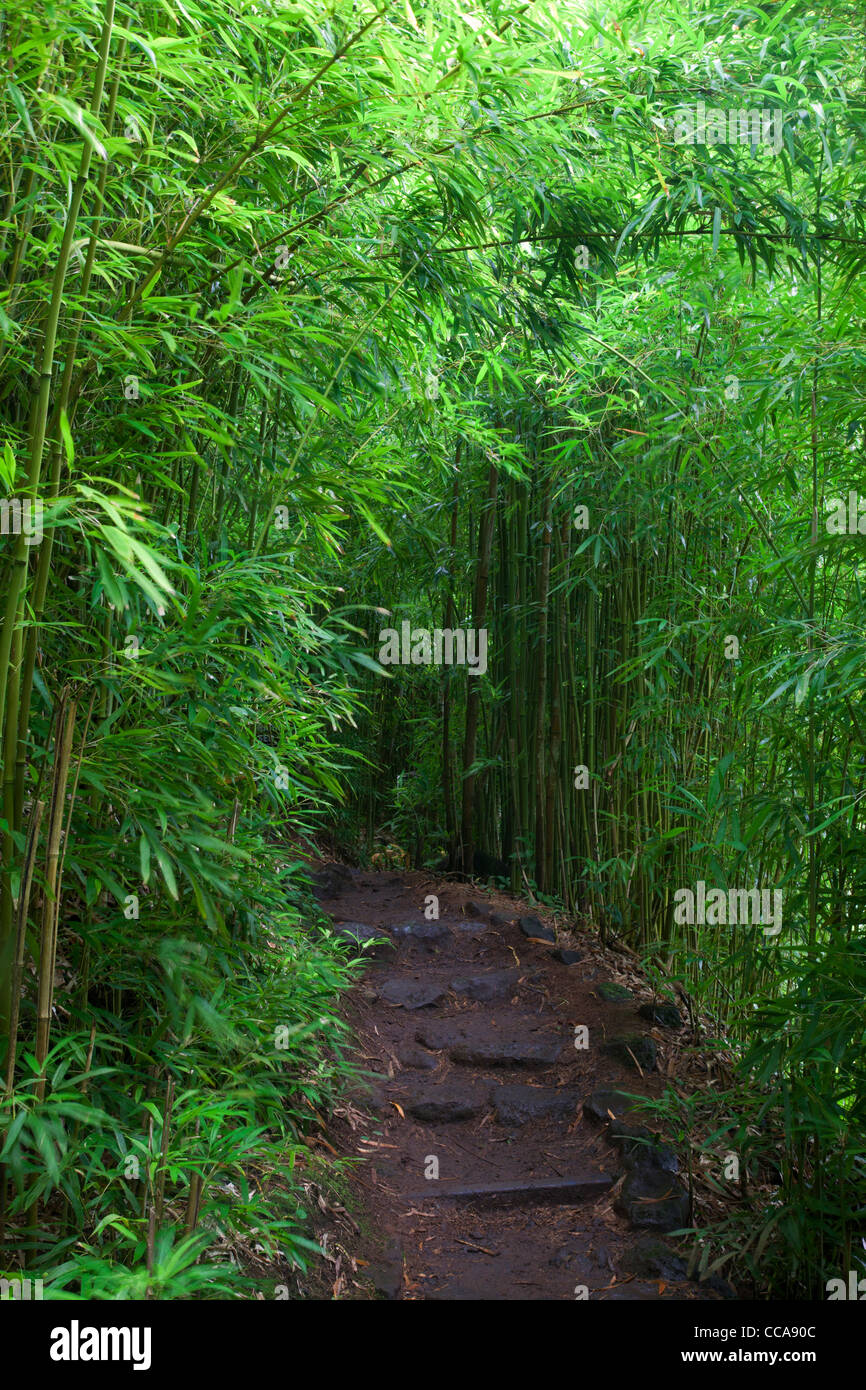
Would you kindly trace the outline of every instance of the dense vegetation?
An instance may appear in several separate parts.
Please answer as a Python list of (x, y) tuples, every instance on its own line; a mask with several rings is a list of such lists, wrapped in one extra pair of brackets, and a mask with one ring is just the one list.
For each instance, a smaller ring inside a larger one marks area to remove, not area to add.
[[(714, 1155), (735, 1150), (754, 1174), (773, 1161), (779, 1184), (746, 1199), (706, 1249), (754, 1275), (757, 1289), (810, 1297), (862, 1258), (866, 1211), (864, 707), (863, 480), (866, 36), (862, 7), (842, 0), (717, 6), (711, 1), (429, 4), (66, 1), (60, 6), (10, 2), (0, 16), (5, 69), (0, 291), (3, 524), (0, 665), (3, 875), (0, 901), (3, 1268), (46, 1275), (46, 1296), (222, 1296), (251, 1287), (233, 1252), (247, 1239), (296, 1266), (312, 1259), (304, 1205), (327, 1173), (309, 1138), (355, 1068), (336, 1002), (356, 968), (317, 919), (299, 856), (323, 833), (364, 863), (387, 838), (419, 864), (494, 862), (508, 882), (594, 922), (715, 1019), (735, 1060), (724, 1091), (694, 1097), (677, 1121)], [(488, 668), (379, 665), (381, 631), (410, 627), (487, 630)], [(681, 921), (677, 893), (696, 884), (783, 892), (781, 931)], [(764, 110), (780, 138), (687, 143), (679, 109)]]

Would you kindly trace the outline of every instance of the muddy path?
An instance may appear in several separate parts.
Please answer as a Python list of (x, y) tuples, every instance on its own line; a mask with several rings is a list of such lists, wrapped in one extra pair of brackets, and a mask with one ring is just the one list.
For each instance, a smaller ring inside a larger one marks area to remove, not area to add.
[(682, 1005), (653, 1014), (658, 1004), (631, 955), (601, 948), (594, 934), (555, 933), (552, 920), (504, 895), (418, 873), (371, 872), (321, 865), (316, 894), (338, 932), (352, 940), (383, 936), (345, 1007), (372, 1084), (337, 1115), (328, 1138), (340, 1153), (362, 1159), (351, 1180), (360, 1227), (343, 1277), (342, 1296), (427, 1300), (589, 1300), (716, 1299), (734, 1291), (692, 1283), (672, 1229), (690, 1224), (690, 1197), (679, 1171), (678, 1156), (657, 1131), (637, 1123), (626, 1094), (657, 1098), (673, 1080), (686, 1091), (706, 1082), (706, 1063), (695, 1046)]

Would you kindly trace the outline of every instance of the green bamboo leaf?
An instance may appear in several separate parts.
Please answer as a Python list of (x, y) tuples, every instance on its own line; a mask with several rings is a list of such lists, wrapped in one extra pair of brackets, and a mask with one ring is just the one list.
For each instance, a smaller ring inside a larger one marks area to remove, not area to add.
[(84, 139), (100, 159), (108, 161), (108, 154), (104, 146), (87, 124), (87, 115), (77, 103), (55, 92), (44, 96), (45, 105), (54, 105), (76, 127)]
[(74, 444), (66, 410), (61, 408), (60, 417), (60, 428), (66, 454), (67, 464), (71, 467), (74, 461), (75, 455)]
[(37, 137), (23, 96), (18, 86), (12, 81), (7, 79), (5, 87), (20, 118), (28, 134), (32, 140), (36, 141)]
[(150, 875), (151, 861), (151, 846), (146, 834), (142, 833), (139, 839), (139, 856), (141, 877), (144, 884), (148, 884)]
[(154, 847), (156, 856), (158, 862), (168, 891), (170, 895), (174, 900), (178, 900), (178, 890), (173, 868), (170, 859), (161, 846), (158, 845)]
[(16, 469), (16, 463), (14, 454), (10, 444), (7, 440), (4, 444), (2, 459), (0, 457), (0, 474), (8, 490), (12, 491), (15, 485)]

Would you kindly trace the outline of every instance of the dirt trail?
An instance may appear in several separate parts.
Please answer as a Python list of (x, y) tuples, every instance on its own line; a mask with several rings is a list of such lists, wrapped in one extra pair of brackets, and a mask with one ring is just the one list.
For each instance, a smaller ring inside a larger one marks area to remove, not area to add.
[[(688, 1221), (688, 1197), (669, 1147), (643, 1144), (623, 1101), (599, 1092), (629, 1092), (656, 1098), (664, 1090), (664, 1073), (684, 1064), (687, 1029), (640, 1017), (638, 1006), (653, 1003), (651, 992), (629, 957), (600, 948), (594, 936), (570, 940), (572, 951), (560, 954), (549, 925), (507, 897), (413, 873), (366, 872), (330, 865), (320, 871), (318, 897), (340, 932), (359, 939), (372, 930), (385, 937), (349, 1002), (348, 1012), (366, 1067), (377, 1076), (372, 1090), (347, 1109), (329, 1136), (346, 1153), (366, 1158), (352, 1180), (363, 1218), (358, 1255), (380, 1296), (405, 1299), (592, 1300), (716, 1298), (720, 1293), (686, 1281), (684, 1261), (658, 1235)], [(432, 894), (438, 899), (438, 919), (425, 919)], [(627, 1117), (611, 1122), (610, 1109)]]

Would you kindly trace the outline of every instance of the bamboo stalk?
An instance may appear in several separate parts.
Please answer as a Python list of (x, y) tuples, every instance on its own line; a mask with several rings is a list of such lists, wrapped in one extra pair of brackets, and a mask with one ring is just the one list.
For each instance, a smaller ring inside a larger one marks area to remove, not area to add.
[(34, 805), (31, 815), (23, 863), (21, 887), (19, 893), (17, 917), (16, 947), (12, 970), (12, 993), (10, 1014), (6, 1082), (6, 1095), (12, 1095), (17, 1047), (17, 1035), (20, 1006), (20, 992), (23, 973), (27, 923), (34, 865), (41, 822), (45, 807), (44, 801), (39, 800)]
[[(79, 214), (88, 179), (93, 150), (91, 143), (84, 139), (77, 176), (72, 189), (43, 328), (39, 373), (39, 388), (34, 403), (30, 425), (27, 494), (34, 501), (38, 498), (57, 339), (64, 297), (66, 276)], [(7, 685), (13, 632), (25, 579), (28, 555), (27, 539), (23, 526), (14, 551), (10, 586), (5, 603), (3, 628), (0, 634), (0, 727), (6, 716)], [(114, 20), (115, 0), (105, 0), (103, 20), (90, 114), (97, 117), (101, 106)], [(17, 708), (13, 718), (17, 729)]]
[[(189, 1190), (185, 1218), (185, 1231), (188, 1236), (192, 1235), (196, 1228), (198, 1217), (201, 1188), (201, 1177), (196, 1171), (190, 1174)], [(196, 1117), (194, 1136), (198, 1139), (200, 1132), (200, 1117)]]
[[(442, 722), (441, 733), (442, 785), (444, 808), (444, 819), (449, 867), (456, 867), (457, 820), (454, 796), (450, 725), (451, 717), (453, 672), (446, 666), (442, 667)], [(455, 445), (454, 476), (452, 486), (448, 572), (449, 577), (445, 614), (445, 628), (449, 630), (455, 627), (454, 579), (457, 556), (458, 514), (460, 483), (460, 467), (463, 444), (462, 438), (458, 438)]]
[[(470, 681), (466, 703), (466, 717), (463, 762), (463, 799), (460, 834), (461, 867), (465, 873), (471, 873), (473, 869), (475, 774), (470, 772), (476, 756), (477, 736), (480, 700), (478, 677)], [(484, 626), (487, 600), (487, 589), (495, 515), (495, 509), (498, 485), (498, 469), (492, 463), (488, 472), (487, 500), (479, 522), (479, 548), (473, 609), (473, 624), (477, 630)]]
[(60, 887), (59, 871), (64, 804), (72, 749), (76, 704), (64, 693), (57, 710), (56, 723), (54, 769), (47, 835), (45, 883), (42, 910), (37, 1007), (36, 1058), (40, 1071), (35, 1090), (37, 1100), (43, 1101), (47, 1081), (43, 1069), (49, 1046)]
[[(97, 229), (104, 205), (108, 165), (106, 160), (100, 168), (91, 223), (91, 230), (79, 292), (80, 306), (74, 320), (67, 347), (64, 369), (52, 417), (53, 441), (49, 467), (47, 499), (49, 503), (58, 497), (63, 454), (60, 424), (64, 412), (69, 413), (76, 352), (84, 319), (86, 302), (92, 278), (98, 240)], [(52, 558), (55, 528), (49, 525), (39, 548), (32, 604), (32, 620), (28, 629), (23, 661), (18, 727), (18, 743), (16, 781), (16, 801), (19, 806), (22, 802), (26, 764), (26, 751), (34, 675), (37, 653), (39, 627), (44, 611)], [(126, 38), (120, 42), (106, 113), (105, 128), (109, 135), (113, 132), (119, 86), (126, 49)]]
[(536, 717), (534, 735), (534, 783), (535, 819), (534, 876), (540, 892), (546, 892), (548, 887), (546, 872), (548, 827), (546, 821), (545, 760), (545, 742), (548, 658), (547, 645), (552, 539), (552, 473), (548, 470), (544, 491), (540, 557), (538, 577), (536, 615), (537, 627), (537, 671), (535, 697), (536, 705)]

